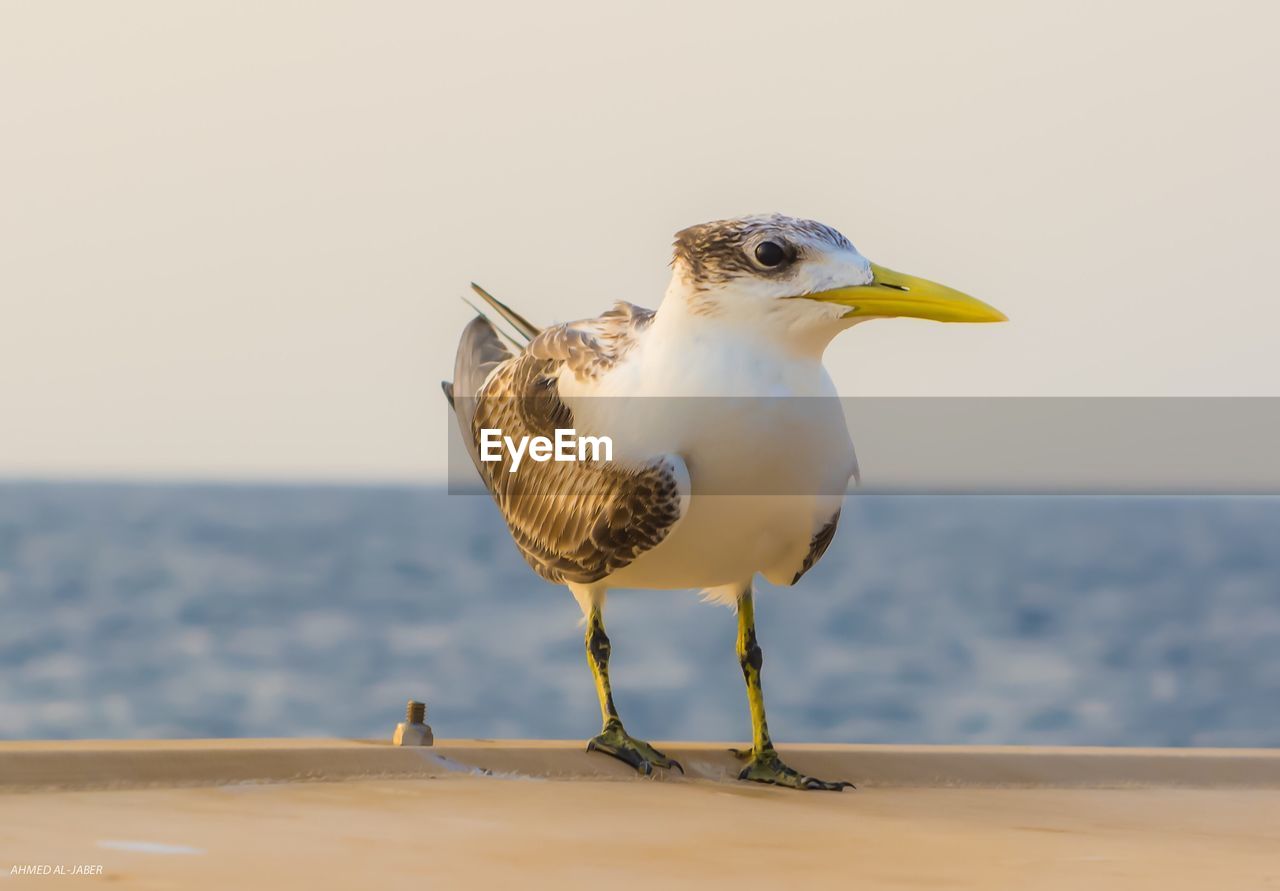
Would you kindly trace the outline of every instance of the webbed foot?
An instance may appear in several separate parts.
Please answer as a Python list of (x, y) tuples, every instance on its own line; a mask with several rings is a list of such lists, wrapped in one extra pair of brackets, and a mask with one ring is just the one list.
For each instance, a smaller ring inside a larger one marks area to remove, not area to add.
[(677, 760), (668, 757), (643, 740), (636, 739), (627, 734), (620, 722), (610, 720), (600, 735), (596, 736), (587, 743), (587, 752), (598, 751), (612, 756), (628, 764), (644, 775), (651, 775), (654, 767), (669, 769), (674, 768), (684, 773), (683, 768)]
[(744, 753), (740, 750), (733, 750), (735, 755), (749, 758), (747, 766), (739, 773), (739, 779), (782, 786), (802, 790), (840, 791), (847, 787), (855, 788), (853, 784), (845, 781), (826, 781), (804, 775), (784, 764), (773, 749), (758, 753)]

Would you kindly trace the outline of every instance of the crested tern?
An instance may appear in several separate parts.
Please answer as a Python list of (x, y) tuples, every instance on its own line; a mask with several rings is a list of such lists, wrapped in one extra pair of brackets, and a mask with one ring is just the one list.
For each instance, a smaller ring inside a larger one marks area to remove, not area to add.
[[(794, 585), (822, 556), (834, 538), (844, 492), (857, 471), (854, 447), (822, 354), (837, 334), (869, 318), (908, 317), (948, 322), (1004, 322), (1003, 313), (957, 290), (872, 264), (835, 228), (813, 221), (773, 214), (710, 222), (685, 229), (675, 235), (671, 280), (657, 311), (621, 302), (597, 317), (539, 328), (476, 285), (475, 291), (516, 333), (510, 348), (483, 313), (466, 326), (458, 346), (453, 381), (442, 384), (470, 453), (521, 554), (542, 578), (568, 587), (584, 614), (586, 654), (599, 698), (603, 727), (587, 748), (615, 756), (645, 774), (679, 764), (625, 730), (613, 698), (608, 668), (611, 649), (602, 615), (610, 589), (694, 589), (737, 610), (737, 652), (747, 689), (753, 737), (739, 778), (803, 789), (839, 790), (850, 784), (806, 776), (781, 761), (769, 735), (761, 685), (762, 654), (755, 628), (753, 583), (757, 574), (778, 585)], [(479, 456), (481, 435), (551, 436), (566, 428), (611, 439), (617, 453), (612, 461), (527, 461), (515, 468), (509, 457)], [(799, 432), (789, 405), (804, 405)], [(695, 410), (680, 410), (673, 400), (694, 399)]]

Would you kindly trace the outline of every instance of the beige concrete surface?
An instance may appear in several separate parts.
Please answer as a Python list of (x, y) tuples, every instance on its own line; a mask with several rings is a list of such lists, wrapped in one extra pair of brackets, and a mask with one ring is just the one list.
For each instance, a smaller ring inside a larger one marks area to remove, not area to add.
[[(854, 793), (806, 793), (736, 782), (734, 760), (722, 744), (665, 744), (688, 767), (688, 776), (642, 779), (612, 759), (583, 752), (581, 743), (538, 741), (447, 741), (432, 749), (400, 749), (383, 743), (343, 740), (213, 740), (181, 741), (2, 743), (0, 752), (0, 887), (111, 886), (125, 888), (730, 888), (991, 889), (1280, 889), (1280, 753), (1263, 750), (1173, 750), (980, 747), (792, 746), (783, 755), (802, 771), (861, 783)], [(90, 875), (50, 874), (78, 866), (88, 866)]]
[[(24, 887), (111, 886), (137, 889), (316, 888), (731, 888), (1262, 889), (1280, 887), (1280, 791), (1198, 789), (975, 789), (875, 788), (843, 793), (806, 793), (737, 783), (580, 780), (569, 782), (463, 776), (447, 778), (0, 795), (0, 883)], [(80, 878), (9, 876), (11, 864), (100, 864), (102, 874)]]
[[(226, 739), (218, 740), (62, 741), (0, 742), (0, 791), (142, 787), (256, 782), (444, 777), (472, 771), (557, 779), (630, 779), (632, 770), (614, 759), (585, 752), (582, 741), (503, 740), (440, 740), (431, 748), (400, 748), (383, 741), (328, 739)], [(861, 787), (962, 787), (1105, 788), (1151, 786), (1201, 788), (1280, 788), (1280, 750), (1244, 749), (1163, 749), (1060, 747), (825, 745), (782, 746), (786, 759), (799, 770), (818, 776), (850, 780)], [(724, 743), (660, 742), (661, 749), (682, 762), (690, 778), (729, 781), (741, 768)]]

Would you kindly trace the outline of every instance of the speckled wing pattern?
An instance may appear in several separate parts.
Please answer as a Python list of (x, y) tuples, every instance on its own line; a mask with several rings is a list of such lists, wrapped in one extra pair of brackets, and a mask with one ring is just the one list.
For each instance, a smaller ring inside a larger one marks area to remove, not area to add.
[[(503, 449), (502, 460), (478, 464), (485, 483), (501, 511), (520, 551), (537, 574), (552, 582), (592, 583), (603, 579), (661, 542), (682, 517), (688, 479), (677, 456), (659, 456), (642, 467), (624, 467), (608, 462), (533, 462), (526, 456), (515, 473), (510, 473), (510, 458)], [(535, 335), (525, 350), (494, 368), (476, 395), (468, 436), (477, 443), (482, 429), (498, 429), (515, 440), (523, 436), (554, 436), (556, 429), (574, 427), (573, 413), (558, 396), (557, 379), (564, 368), (583, 380), (604, 373), (631, 348), (636, 331), (650, 322), (652, 312), (620, 303), (599, 318), (547, 328)]]
[(553, 362), (557, 368), (564, 367), (571, 371), (578, 380), (586, 380), (597, 377), (611, 368), (624, 357), (635, 343), (637, 334), (651, 324), (655, 312), (620, 300), (607, 312), (596, 318), (567, 323), (542, 330), (529, 344), (526, 353), (532, 357)]

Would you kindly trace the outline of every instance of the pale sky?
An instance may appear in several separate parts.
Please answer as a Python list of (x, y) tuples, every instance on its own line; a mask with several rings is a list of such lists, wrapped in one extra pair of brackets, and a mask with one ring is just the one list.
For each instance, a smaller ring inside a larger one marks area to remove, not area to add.
[(472, 313), (459, 299), (474, 278), (540, 323), (592, 315), (619, 298), (653, 307), (665, 286), (671, 233), (697, 221), (775, 210), (836, 225), (873, 261), (955, 285), (1006, 311), (1012, 323), (979, 327), (881, 320), (840, 337), (827, 362), (844, 395), (1280, 395), (1280, 193), (1278, 112), (1280, 5), (1270, 3), (823, 2), (809, 3), (524, 3), (4, 3), (0, 23), (0, 476), (431, 481), (444, 475), (446, 413), (437, 382), (449, 376), (457, 334)]

